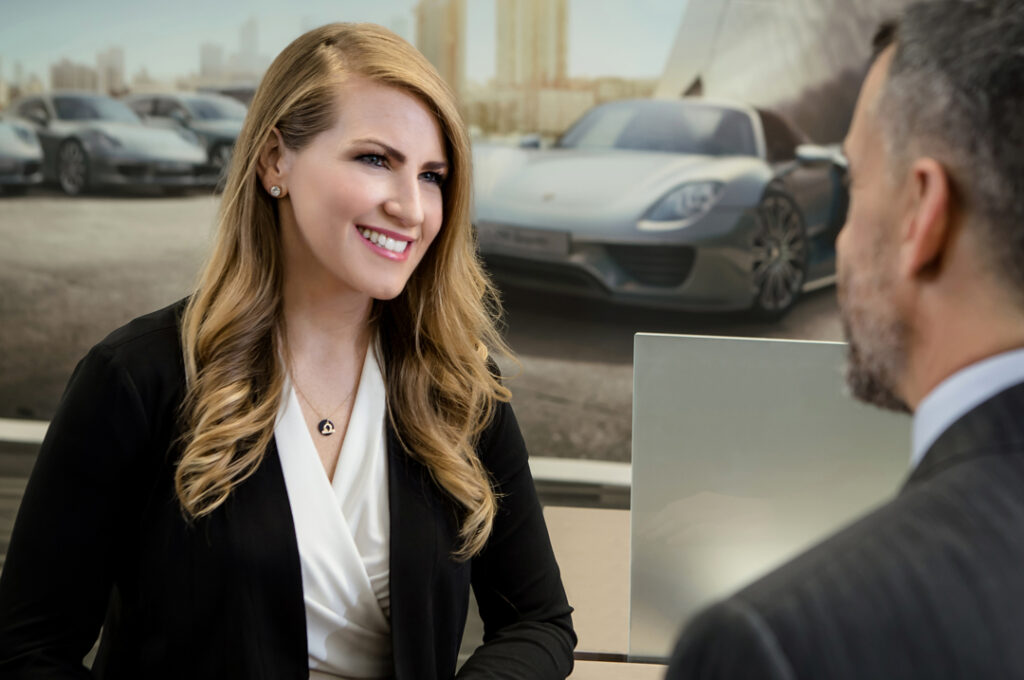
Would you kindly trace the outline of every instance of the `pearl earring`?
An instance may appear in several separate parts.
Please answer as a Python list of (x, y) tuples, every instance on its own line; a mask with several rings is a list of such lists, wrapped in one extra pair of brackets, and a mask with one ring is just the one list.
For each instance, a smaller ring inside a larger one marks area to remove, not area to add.
[(270, 189), (270, 194), (275, 198), (279, 198), (282, 194), (282, 190), (280, 186), (276, 185), (272, 185)]

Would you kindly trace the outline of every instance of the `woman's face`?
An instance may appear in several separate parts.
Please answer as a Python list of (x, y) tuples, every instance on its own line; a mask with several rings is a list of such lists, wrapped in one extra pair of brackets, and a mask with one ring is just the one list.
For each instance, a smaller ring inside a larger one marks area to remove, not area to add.
[(311, 293), (354, 294), (382, 300), (394, 298), (400, 293), (440, 229), (443, 218), (442, 186), (448, 169), (444, 140), (435, 116), (417, 99), (400, 89), (354, 77), (341, 86), (337, 95), (337, 121), (298, 152), (282, 148), (264, 181), (265, 185), (280, 184), (286, 193), (278, 202), (285, 262), (285, 286), (297, 284)]

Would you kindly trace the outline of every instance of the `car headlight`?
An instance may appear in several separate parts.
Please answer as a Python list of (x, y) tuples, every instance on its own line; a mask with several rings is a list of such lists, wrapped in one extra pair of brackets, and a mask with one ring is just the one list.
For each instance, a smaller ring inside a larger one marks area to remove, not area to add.
[(19, 125), (13, 125), (14, 132), (24, 143), (33, 146), (38, 145), (38, 139), (34, 131), (27, 127)]
[(638, 224), (641, 230), (657, 231), (677, 229), (691, 224), (708, 213), (724, 193), (724, 183), (709, 181), (687, 183), (677, 187), (665, 195), (652, 207)]

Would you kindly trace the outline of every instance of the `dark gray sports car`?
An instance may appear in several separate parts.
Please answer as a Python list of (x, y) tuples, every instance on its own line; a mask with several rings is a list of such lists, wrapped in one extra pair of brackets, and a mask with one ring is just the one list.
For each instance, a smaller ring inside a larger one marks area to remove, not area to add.
[(201, 93), (178, 92), (172, 93), (134, 94), (126, 96), (123, 101), (148, 124), (173, 130), (180, 128), (190, 130), (206, 148), (209, 162), (224, 171), (228, 167), (235, 142), (240, 132), (247, 110), (245, 106), (236, 100), (222, 95)]
[(29, 124), (20, 121), (0, 116), (0, 193), (14, 194), (23, 192), (26, 187), (42, 182), (42, 166), (43, 154), (39, 139)]
[(207, 162), (206, 152), (192, 133), (147, 127), (127, 105), (97, 93), (57, 92), (25, 97), (10, 107), (15, 114), (32, 123), (43, 147), (44, 155), (43, 173), (47, 180), (56, 181), (67, 194), (76, 195), (90, 188), (104, 186), (156, 186), (168, 188), (213, 187), (218, 179), (218, 169)]
[(475, 222), (481, 254), (496, 280), (502, 284), (590, 296), (626, 303), (696, 310), (753, 310), (763, 316), (775, 318), (789, 309), (802, 291), (834, 281), (834, 239), (845, 217), (844, 163), (838, 151), (804, 144), (806, 138), (774, 113), (739, 105), (687, 100), (628, 100), (601, 105), (589, 111), (549, 149), (478, 147), (474, 150), (476, 170)]

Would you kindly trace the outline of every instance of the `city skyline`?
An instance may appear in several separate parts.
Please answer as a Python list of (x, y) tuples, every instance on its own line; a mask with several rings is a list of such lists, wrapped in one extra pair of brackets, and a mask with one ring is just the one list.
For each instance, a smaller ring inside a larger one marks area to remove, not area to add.
[[(231, 2), (213, 6), (194, 0), (183, 0), (171, 8), (124, 0), (105, 0), (104, 5), (119, 17), (116, 23), (105, 22), (94, 6), (87, 8), (66, 0), (53, 0), (42, 7), (1, 0), (2, 13), (12, 19), (0, 25), (0, 79), (9, 83), (36, 77), (49, 88), (52, 67), (65, 60), (95, 68), (101, 54), (122, 53), (124, 76), (128, 82), (142, 71), (155, 80), (172, 82), (201, 73), (200, 55), (219, 47), (225, 59), (245, 52), (238, 37), (244, 24), (255, 28), (257, 57), (267, 61), (304, 30), (334, 20), (372, 21), (386, 26), (415, 44), (417, 0), (393, 0), (366, 4), (352, 0), (306, 0), (303, 13), (282, 15), (280, 5), (261, 0), (247, 3)], [(642, 0), (628, 3), (621, 0), (569, 0), (567, 67), (569, 78), (600, 77), (652, 78), (661, 74), (686, 3), (669, 0)], [(465, 79), (484, 86), (496, 76), (495, 42), (497, 33), (495, 0), (466, 0)], [(610, 43), (624, 43), (629, 49), (607, 49)], [(51, 36), (52, 45), (44, 37)]]

